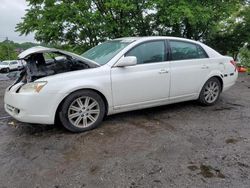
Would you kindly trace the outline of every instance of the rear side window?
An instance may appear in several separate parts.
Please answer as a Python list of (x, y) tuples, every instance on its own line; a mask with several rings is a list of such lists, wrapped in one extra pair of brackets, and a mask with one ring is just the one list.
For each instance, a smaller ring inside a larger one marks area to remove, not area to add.
[(196, 44), (191, 43), (187, 42), (179, 41), (170, 41), (171, 50), (172, 54), (172, 60), (179, 60), (196, 59), (206, 58), (208, 57), (206, 53), (202, 48), (202, 47)]
[(128, 52), (125, 56), (136, 56), (137, 58), (137, 63), (140, 64), (150, 63), (161, 62), (165, 61), (165, 42), (163, 41), (151, 41), (153, 42), (148, 42), (140, 44)]

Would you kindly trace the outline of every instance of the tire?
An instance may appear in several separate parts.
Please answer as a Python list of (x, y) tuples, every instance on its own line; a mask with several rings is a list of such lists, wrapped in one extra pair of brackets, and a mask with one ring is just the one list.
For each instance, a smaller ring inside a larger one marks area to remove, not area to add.
[(10, 69), (8, 68), (6, 68), (6, 73), (9, 73), (10, 71)]
[(69, 131), (77, 133), (86, 131), (91, 130), (97, 127), (102, 121), (105, 115), (105, 104), (101, 96), (96, 93), (96, 92), (89, 90), (81, 90), (73, 93), (66, 98), (61, 106), (60, 110), (59, 111), (59, 119), (63, 126)]
[(200, 93), (198, 101), (204, 106), (210, 106), (215, 104), (218, 100), (220, 96), (222, 90), (222, 86), (221, 83), (218, 78), (214, 77), (212, 77), (205, 83)]

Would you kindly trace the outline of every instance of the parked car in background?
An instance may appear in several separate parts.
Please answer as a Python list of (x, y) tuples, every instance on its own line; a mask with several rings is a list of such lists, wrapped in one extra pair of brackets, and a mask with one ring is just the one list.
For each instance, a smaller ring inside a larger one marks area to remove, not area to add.
[(14, 70), (19, 70), (23, 67), (21, 63), (17, 60), (5, 60), (7, 61), (0, 62), (0, 72), (7, 72), (7, 73)]
[(224, 56), (202, 43), (187, 39), (171, 37), (131, 37), (117, 39), (105, 42), (89, 50), (80, 56), (72, 53), (50, 48), (36, 47), (27, 50), (21, 53), (19, 57), (27, 62), (26, 66), (15, 83), (6, 89), (4, 100), (6, 111), (17, 120), (30, 123), (53, 124), (58, 118), (64, 127), (73, 132), (80, 132), (89, 130), (98, 126), (106, 115), (150, 107), (191, 100), (197, 100), (203, 105), (209, 106), (215, 104), (218, 100), (221, 92), (225, 91), (235, 84), (238, 74), (234, 60), (230, 57)]
[(0, 73), (9, 72), (9, 64), (6, 62), (0, 62)]

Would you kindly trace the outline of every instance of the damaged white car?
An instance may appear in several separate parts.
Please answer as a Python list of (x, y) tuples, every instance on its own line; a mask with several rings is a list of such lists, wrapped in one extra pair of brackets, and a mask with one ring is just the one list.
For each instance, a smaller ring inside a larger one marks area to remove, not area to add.
[(204, 105), (213, 105), (218, 99), (221, 92), (226, 90), (232, 86), (236, 81), (238, 74), (235, 63), (231, 57), (222, 56), (217, 52), (209, 47), (199, 42), (180, 38), (168, 37), (132, 37), (112, 40), (103, 43), (91, 49), (80, 56), (72, 53), (50, 48), (36, 47), (27, 50), (19, 55), (19, 59), (25, 61), (26, 65), (19, 78), (10, 86), (6, 90), (4, 101), (6, 111), (16, 119), (23, 122), (45, 124), (54, 124), (56, 120), (60, 121), (64, 127), (73, 132), (80, 132), (92, 129), (98, 126), (105, 116), (121, 112), (139, 109), (190, 100), (198, 100)]

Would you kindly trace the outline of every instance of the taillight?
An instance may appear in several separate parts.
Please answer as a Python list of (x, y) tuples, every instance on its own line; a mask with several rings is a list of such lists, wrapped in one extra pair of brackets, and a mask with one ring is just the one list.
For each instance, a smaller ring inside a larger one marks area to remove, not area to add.
[(230, 62), (235, 68), (235, 70), (237, 70), (237, 66), (236, 61), (232, 60)]

